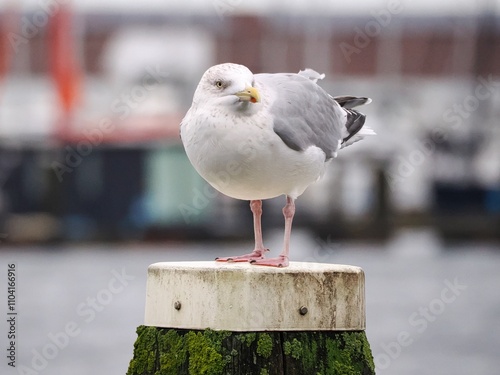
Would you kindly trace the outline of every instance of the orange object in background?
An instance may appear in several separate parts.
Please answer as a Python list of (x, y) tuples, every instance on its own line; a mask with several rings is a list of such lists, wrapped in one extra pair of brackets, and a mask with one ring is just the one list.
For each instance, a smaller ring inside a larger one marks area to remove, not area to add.
[(61, 105), (62, 117), (57, 126), (55, 134), (58, 139), (64, 139), (71, 133), (71, 121), (73, 112), (79, 101), (81, 89), (82, 75), (76, 56), (75, 43), (75, 37), (73, 27), (73, 16), (69, 5), (65, 4), (61, 4), (57, 12), (54, 13), (49, 22), (48, 37), (50, 60), (50, 70), (56, 86)]
[(0, 81), (6, 75), (9, 68), (10, 62), (11, 49), (8, 42), (8, 35), (9, 29), (8, 25), (9, 21), (9, 15), (5, 14), (2, 14), (0, 20)]

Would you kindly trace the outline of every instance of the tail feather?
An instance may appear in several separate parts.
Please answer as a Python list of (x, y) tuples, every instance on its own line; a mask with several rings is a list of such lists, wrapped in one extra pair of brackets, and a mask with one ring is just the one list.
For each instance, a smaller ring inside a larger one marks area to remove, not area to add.
[(365, 126), (359, 131), (359, 132), (352, 136), (346, 141), (341, 142), (341, 149), (351, 145), (363, 139), (367, 136), (371, 136), (376, 135), (375, 131), (369, 127)]
[(342, 143), (343, 145), (347, 142), (362, 129), (366, 118), (366, 116), (355, 110), (349, 109), (344, 109), (347, 114), (347, 120), (345, 126), (347, 131), (347, 135), (343, 138)]
[(371, 103), (372, 99), (365, 97), (343, 96), (337, 96), (332, 98), (343, 108), (351, 109), (358, 106)]
[(298, 74), (313, 81), (315, 83), (317, 83), (318, 80), (322, 80), (325, 76), (325, 73), (321, 74), (314, 70), (309, 68), (307, 68), (303, 70), (300, 70)]
[(365, 115), (351, 108), (365, 104), (369, 104), (372, 100), (370, 98), (349, 96), (341, 96), (333, 98), (343, 108), (347, 115), (347, 118), (345, 126), (344, 136), (341, 143), (341, 148), (348, 146), (362, 139), (366, 136), (377, 134), (372, 129), (364, 125), (366, 117)]

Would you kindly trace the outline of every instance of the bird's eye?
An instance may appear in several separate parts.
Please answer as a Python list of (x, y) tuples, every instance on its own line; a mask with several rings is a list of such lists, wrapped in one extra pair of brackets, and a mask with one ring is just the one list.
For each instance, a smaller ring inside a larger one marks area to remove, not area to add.
[(218, 88), (222, 88), (224, 86), (222, 81), (221, 80), (217, 80), (215, 83), (215, 86)]

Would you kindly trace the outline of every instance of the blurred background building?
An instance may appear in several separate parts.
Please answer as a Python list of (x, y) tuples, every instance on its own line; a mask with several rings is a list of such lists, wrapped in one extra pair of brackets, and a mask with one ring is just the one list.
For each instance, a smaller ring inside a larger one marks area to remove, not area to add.
[[(251, 5), (240, 1), (148, 2), (32, 0), (2, 2), (0, 10), (0, 230), (11, 243), (70, 241), (226, 238), (250, 236), (251, 217), (246, 203), (226, 198), (210, 189), (189, 164), (179, 139), (179, 123), (189, 107), (196, 84), (207, 67), (224, 61), (244, 64), (254, 72), (297, 72), (307, 66), (327, 75), (320, 85), (333, 95), (349, 94), (372, 97), (373, 103), (362, 109), (378, 135), (341, 152), (322, 181), (311, 187), (298, 201), (297, 224), (328, 238), (384, 239), (402, 227), (432, 227), (446, 239), (500, 239), (500, 20), (497, 1), (455, 2), (369, 1), (346, 5), (318, 2), (253, 1)], [(265, 202), (264, 226), (282, 225), (282, 198)]]

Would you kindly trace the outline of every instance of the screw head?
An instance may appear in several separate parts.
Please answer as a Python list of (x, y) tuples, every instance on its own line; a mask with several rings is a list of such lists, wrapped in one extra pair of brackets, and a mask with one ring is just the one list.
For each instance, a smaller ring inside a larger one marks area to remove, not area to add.
[(174, 308), (177, 310), (180, 310), (181, 308), (181, 303), (180, 301), (176, 301), (174, 304)]
[(303, 316), (307, 314), (308, 310), (309, 309), (305, 306), (301, 306), (299, 309), (300, 316), (301, 315)]

